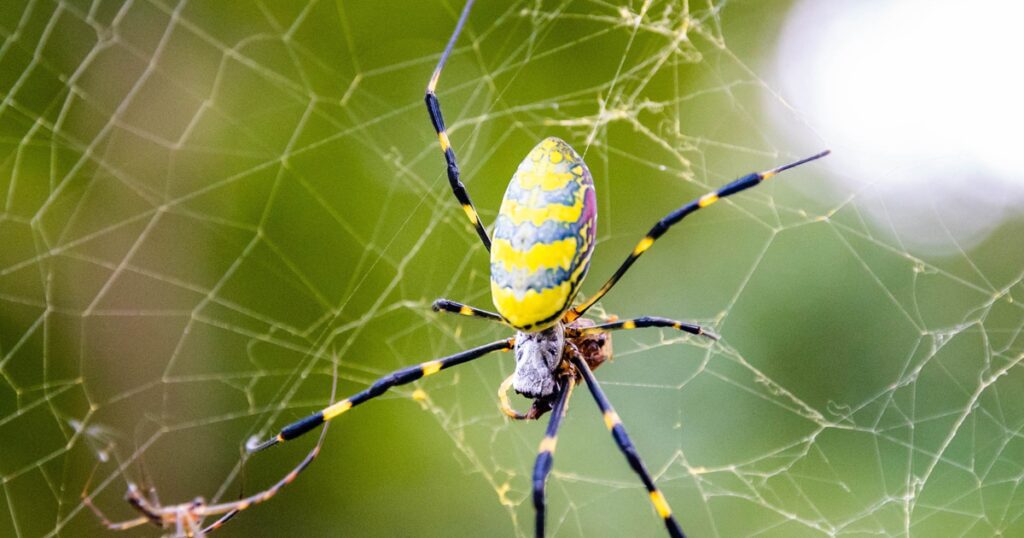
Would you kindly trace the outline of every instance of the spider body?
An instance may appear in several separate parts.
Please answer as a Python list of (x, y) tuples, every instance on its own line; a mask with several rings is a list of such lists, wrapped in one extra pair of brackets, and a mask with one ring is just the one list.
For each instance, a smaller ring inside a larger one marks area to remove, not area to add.
[(561, 362), (565, 348), (565, 330), (561, 323), (557, 323), (551, 327), (542, 331), (530, 332), (520, 331), (516, 333), (514, 352), (516, 363), (512, 379), (515, 392), (531, 398), (542, 398), (553, 394), (558, 386), (556, 371)]
[[(595, 321), (584, 318), (566, 324), (558, 323), (548, 329), (531, 333), (517, 332), (515, 348), (516, 369), (499, 390), (502, 411), (514, 419), (537, 419), (551, 409), (556, 399), (568, 380), (578, 381), (580, 374), (572, 364), (574, 358), (580, 358), (593, 370), (612, 357), (612, 338), (610, 333), (586, 331), (596, 326)], [(525, 414), (517, 413), (508, 402), (506, 392), (510, 385), (518, 393), (533, 400), (530, 410)]]
[[(597, 210), (593, 180), (587, 167), (578, 153), (561, 139), (550, 137), (538, 143), (520, 163), (507, 188), (495, 223), (490, 261), (492, 299), (498, 313), (507, 324), (524, 333), (548, 332), (569, 308), (588, 270), (594, 245)], [(532, 341), (539, 337), (527, 336)]]
[[(547, 431), (540, 444), (532, 478), (533, 503), (536, 510), (535, 533), (544, 536), (546, 511), (545, 484), (553, 463), (558, 431), (575, 383), (586, 384), (617, 447), (641, 481), (653, 507), (671, 537), (684, 536), (664, 495), (656, 486), (618, 416), (592, 371), (611, 357), (611, 331), (659, 327), (717, 339), (718, 335), (696, 324), (650, 316), (597, 323), (581, 316), (616, 285), (629, 268), (665, 233), (684, 218), (725, 198), (753, 187), (783, 171), (828, 155), (828, 150), (770, 170), (747, 174), (684, 204), (655, 223), (601, 288), (575, 307), (572, 303), (588, 270), (594, 247), (597, 211), (592, 176), (578, 153), (559, 138), (545, 138), (527, 154), (509, 183), (495, 223), (493, 244), (462, 182), (454, 150), (448, 136), (436, 92), (441, 72), (469, 15), (472, 0), (468, 1), (428, 84), (424, 100), (446, 163), (450, 188), (490, 256), (492, 300), (498, 312), (491, 312), (445, 299), (434, 301), (434, 310), (501, 323), (515, 330), (516, 335), (391, 372), (364, 389), (282, 428), (279, 433), (261, 443), (246, 443), (250, 452), (260, 451), (296, 438), (397, 387), (499, 351), (514, 350), (515, 370), (501, 385), (498, 394), (502, 411), (513, 419), (536, 419), (551, 410)], [(93, 507), (109, 529), (122, 530), (149, 523), (166, 528), (174, 525), (179, 533), (191, 536), (214, 530), (241, 511), (269, 500), (307, 468), (318, 454), (327, 430), (324, 426), (319, 441), (300, 464), (270, 488), (235, 501), (208, 505), (202, 501), (166, 506), (147, 501), (131, 487), (128, 501), (142, 516), (119, 523), (109, 521)], [(506, 394), (511, 387), (533, 401), (530, 410), (524, 415), (513, 410)], [(200, 526), (203, 517), (222, 516), (205, 529)]]
[(510, 379), (511, 385), (517, 393), (535, 400), (549, 397), (562, 387), (562, 379), (567, 366), (575, 354), (579, 354), (591, 368), (595, 369), (612, 356), (611, 335), (600, 331), (587, 332), (597, 326), (593, 320), (582, 318), (567, 324), (558, 323), (547, 330), (532, 332), (517, 332), (514, 349), (516, 368)]

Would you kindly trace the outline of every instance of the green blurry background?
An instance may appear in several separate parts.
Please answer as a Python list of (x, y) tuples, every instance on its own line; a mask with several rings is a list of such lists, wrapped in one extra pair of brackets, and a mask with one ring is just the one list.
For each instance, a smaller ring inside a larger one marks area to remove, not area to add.
[[(227, 500), (266, 487), (299, 461), (315, 440), (307, 438), (243, 461), (242, 446), (251, 435), (265, 436), (329, 401), (333, 363), (338, 365), (338, 393), (355, 392), (389, 370), (506, 336), (503, 327), (431, 314), (429, 303), (441, 296), (489, 308), (488, 258), (451, 195), (421, 95), (462, 4), (427, 2), (17, 2), (0, 10), (0, 503), (0, 536), (99, 535), (103, 528), (80, 499), (86, 490), (113, 520), (136, 516), (122, 499), (128, 481), (154, 486), (165, 504), (199, 497)], [(1020, 479), (1024, 471), (1020, 303), (1023, 220), (1011, 221), (972, 249), (941, 257), (908, 248), (893, 231), (871, 226), (859, 214), (860, 193), (828, 186), (825, 169), (815, 163), (694, 217), (660, 241), (601, 304), (619, 316), (656, 315), (706, 322), (725, 336), (718, 345), (651, 330), (615, 335), (616, 361), (597, 373), (686, 531), (694, 536), (1022, 535)], [(584, 293), (593, 293), (655, 220), (714, 185), (827, 148), (789, 142), (765, 122), (772, 109), (788, 110), (764, 68), (787, 8), (787, 2), (663, 3), (618, 7), (599, 2), (480, 2), (441, 80), (440, 97), (472, 197), (489, 224), (517, 162), (540, 138), (557, 134), (585, 154), (599, 190), (599, 244)], [(502, 353), (394, 392), (332, 424), (321, 459), (279, 497), (240, 515), (221, 531), (226, 535), (529, 535), (533, 524), (529, 478), (544, 423), (510, 423), (497, 411), (496, 387), (512, 369), (512, 356)], [(664, 531), (584, 391), (578, 391), (563, 429), (549, 490), (549, 533), (560, 535), (660, 535)], [(813, 119), (789, 111), (791, 127), (813, 140)], [(424, 403), (410, 398), (416, 386), (429, 396)]]

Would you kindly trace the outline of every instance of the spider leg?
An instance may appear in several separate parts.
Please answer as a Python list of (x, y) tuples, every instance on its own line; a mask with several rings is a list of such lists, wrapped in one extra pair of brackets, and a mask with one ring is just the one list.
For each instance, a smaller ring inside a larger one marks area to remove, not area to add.
[[(319, 454), (326, 436), (329, 424), (324, 424), (316, 444), (296, 467), (272, 486), (258, 493), (229, 502), (207, 505), (199, 498), (190, 505), (180, 505), (163, 509), (164, 511), (175, 510), (177, 514), (176, 519), (177, 525), (181, 525), (183, 520), (187, 524), (189, 535), (204, 536), (220, 528), (240, 512), (268, 500), (274, 496), (283, 488), (295, 480), (299, 474), (307, 468)], [(215, 515), (221, 515), (216, 521), (204, 527), (200, 524), (204, 518)], [(331, 393), (331, 398), (335, 398), (337, 385), (337, 368), (335, 367)]]
[(444, 369), (470, 361), (494, 351), (511, 349), (514, 345), (514, 338), (500, 340), (446, 357), (395, 371), (375, 381), (369, 388), (350, 397), (337, 402), (305, 418), (284, 427), (279, 434), (255, 446), (249, 448), (249, 452), (257, 452), (278, 444), (298, 437), (320, 425), (339, 416), (354, 407), (382, 394), (392, 387), (406, 384)]
[(324, 425), (316, 445), (296, 467), (270, 488), (236, 501), (197, 507), (190, 511), (190, 515), (202, 517), (224, 514), (218, 520), (200, 531), (204, 534), (216, 530), (240, 512), (253, 506), (267, 501), (276, 495), (279, 491), (292, 482), (308, 467), (319, 454), (327, 432), (327, 423), (332, 419), (357, 405), (382, 394), (392, 387), (408, 383), (446, 368), (464, 363), (494, 351), (512, 349), (515, 339), (504, 339), (440, 359), (430, 361), (394, 372), (377, 380), (371, 387), (303, 419), (286, 426), (278, 435), (254, 447), (246, 447), (250, 453), (259, 451), (284, 441), (296, 438), (322, 424)]
[(499, 408), (505, 415), (514, 420), (536, 420), (540, 418), (554, 407), (558, 396), (554, 394), (544, 398), (534, 399), (530, 408), (525, 414), (513, 409), (508, 395), (517, 374), (513, 373), (506, 378), (500, 386), (497, 393), (499, 400)]
[(217, 520), (211, 524), (205, 527), (201, 531), (201, 535), (206, 535), (220, 528), (228, 521), (237, 515), (241, 510), (240, 508), (231, 511), (227, 513)]
[(504, 323), (504, 320), (498, 314), (439, 297), (432, 305), (432, 309), (436, 312), (444, 312), (456, 314), (463, 316), (479, 318)]
[[(212, 523), (201, 529), (202, 536), (208, 534), (220, 528), (227, 522), (235, 517), (241, 510), (241, 508), (235, 508), (222, 516)], [(242, 477), (240, 485), (239, 494), (237, 500), (241, 500), (245, 497), (244, 493), (245, 485), (245, 470), (243, 465), (242, 472)], [(332, 385), (331, 399), (335, 398), (335, 393), (337, 381), (337, 366), (335, 363), (334, 374), (334, 379)], [(321, 436), (313, 450), (319, 451), (326, 433), (327, 427), (325, 424)]]
[(452, 191), (478, 234), (485, 247), (489, 251), (491, 247), (491, 241), (468, 194), (460, 178), (460, 173), (454, 151), (448, 138), (439, 102), (435, 92), (441, 73), (447, 60), (468, 17), (474, 0), (469, 0), (465, 5), (455, 29), (431, 77), (426, 90), (425, 101), (431, 121), (435, 129), (447, 166), (447, 173)]
[(571, 359), (573, 364), (584, 379), (591, 393), (604, 417), (604, 421), (620, 450), (624, 455), (635, 473), (639, 476), (647, 490), (651, 501), (658, 514), (662, 518), (670, 536), (674, 538), (682, 538), (684, 534), (672, 514), (670, 506), (662, 493), (659, 491), (627, 434), (623, 424), (604, 393), (586, 362), (576, 354)]
[[(202, 536), (208, 534), (218, 529), (242, 510), (236, 508), (223, 515), (211, 524), (207, 525), (201, 529)], [(245, 481), (245, 469), (243, 465), (242, 470), (242, 476), (240, 481), (239, 494), (237, 498), (239, 500), (244, 499)], [(334, 380), (332, 384), (331, 400), (335, 397), (336, 384), (337, 380), (337, 366), (335, 363), (334, 372)], [(315, 449), (319, 450), (319, 446), (327, 432), (321, 432), (321, 439), (319, 440)], [(325, 425), (324, 430), (328, 427)]]
[(575, 384), (575, 378), (570, 376), (564, 388), (561, 392), (556, 402), (544, 437), (540, 444), (535, 462), (533, 474), (533, 501), (536, 512), (536, 521), (535, 534), (537, 538), (542, 538), (545, 533), (546, 499), (545, 491), (546, 481), (552, 467), (558, 431), (567, 408), (568, 402)]
[(150, 523), (161, 528), (165, 528), (165, 519), (161, 509), (156, 489), (152, 484), (147, 468), (143, 460), (140, 464), (141, 471), (145, 482), (151, 484), (146, 489), (148, 494), (143, 494), (142, 490), (133, 482), (128, 482), (128, 488), (125, 494), (125, 499), (133, 509), (142, 514)]
[(201, 522), (201, 518), (192, 513), (186, 512), (183, 516), (187, 531), (187, 536), (192, 537), (201, 538), (205, 536)]
[[(327, 424), (324, 424), (321, 434), (315, 446), (299, 464), (283, 478), (266, 490), (235, 501), (210, 505), (203, 505), (201, 500), (179, 505), (163, 507), (150, 505), (133, 484), (129, 486), (128, 499), (130, 504), (144, 515), (132, 520), (116, 523), (110, 522), (88, 497), (83, 497), (83, 501), (89, 506), (107, 528), (115, 531), (126, 530), (151, 522), (163, 528), (173, 518), (175, 529), (175, 536), (204, 536), (218, 529), (240, 512), (274, 497), (282, 488), (295, 480), (299, 474), (309, 466), (319, 453), (327, 433)], [(201, 527), (200, 523), (204, 518), (215, 515), (223, 515), (207, 527)]]
[(201, 538), (205, 536), (201, 524), (202, 516), (198, 515), (188, 507), (180, 507), (177, 519), (177, 527), (184, 530), (184, 534), (178, 534), (175, 536), (184, 536), (187, 538)]
[(101, 517), (101, 521), (106, 528), (113, 531), (122, 531), (134, 528), (150, 523), (149, 517), (141, 516), (134, 519), (118, 522), (113, 522)]
[(114, 522), (107, 518), (105, 514), (97, 507), (96, 507), (89, 496), (83, 496), (82, 500), (85, 505), (90, 508), (104, 526), (110, 530), (115, 531), (121, 531), (130, 529), (150, 523), (151, 519), (147, 516), (143, 515), (133, 519), (119, 522)]
[(713, 340), (719, 340), (720, 336), (716, 333), (698, 325), (660, 317), (644, 316), (638, 318), (600, 324), (591, 327), (571, 329), (581, 335), (588, 334), (597, 334), (603, 332), (618, 330), (629, 330), (641, 328), (658, 327), (671, 328), (696, 335), (704, 336)]
[(503, 381), (498, 390), (499, 406), (503, 413), (510, 418), (516, 420), (527, 420), (528, 416), (515, 410), (512, 406), (508, 396), (508, 392), (512, 386), (515, 377), (515, 373), (511, 374)]
[[(186, 536), (184, 523), (183, 519), (180, 515), (175, 520), (175, 536), (178, 537)], [(191, 532), (187, 536), (191, 538)]]
[(710, 192), (682, 206), (657, 222), (639, 242), (612, 276), (597, 292), (580, 305), (569, 311), (565, 316), (564, 322), (570, 322), (576, 320), (607, 293), (627, 271), (636, 260), (653, 245), (656, 240), (686, 216), (710, 205), (723, 198), (755, 186), (767, 179), (784, 171), (828, 155), (831, 151), (827, 150), (814, 155), (767, 171), (751, 173), (735, 180), (715, 191)]
[[(99, 467), (99, 463), (94, 467), (88, 478), (81, 494), (81, 499), (84, 505), (88, 507), (106, 528), (115, 531), (127, 530), (133, 528), (143, 525), (152, 521), (148, 515), (143, 515), (134, 519), (117, 522), (111, 521), (92, 501), (92, 497), (87, 492)], [(129, 491), (135, 486), (129, 484)]]
[(262, 491), (234, 501), (198, 507), (192, 511), (192, 515), (203, 517), (223, 514), (220, 518), (201, 530), (201, 535), (205, 535), (218, 529), (240, 512), (260, 503), (267, 501), (276, 495), (279, 491), (292, 482), (313, 462), (320, 452), (327, 433), (328, 424), (324, 424), (316, 444), (297, 466), (272, 486)]
[(278, 435), (254, 447), (246, 447), (250, 453), (260, 451), (284, 441), (298, 437), (322, 424), (324, 425), (317, 444), (297, 466), (280, 480), (268, 489), (235, 501), (199, 507), (192, 511), (192, 515), (207, 516), (223, 514), (223, 516), (201, 531), (207, 533), (217, 529), (241, 511), (271, 499), (283, 488), (295, 480), (313, 461), (318, 455), (327, 432), (327, 422), (356, 406), (382, 394), (392, 387), (406, 384), (449, 367), (465, 363), (494, 351), (511, 349), (514, 345), (514, 339), (504, 339), (456, 354), (399, 370), (380, 378), (367, 389), (329, 406), (318, 412), (284, 427)]

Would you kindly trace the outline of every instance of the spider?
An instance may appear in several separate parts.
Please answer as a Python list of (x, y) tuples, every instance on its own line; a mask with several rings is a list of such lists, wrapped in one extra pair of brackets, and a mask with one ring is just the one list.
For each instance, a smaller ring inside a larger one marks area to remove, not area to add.
[[(474, 0), (468, 0), (426, 87), (425, 103), (445, 160), (451, 190), (490, 256), (491, 295), (497, 313), (444, 299), (433, 302), (433, 310), (498, 322), (516, 331), (514, 336), (392, 372), (366, 389), (284, 427), (278, 434), (262, 442), (246, 444), (251, 454), (297, 438), (323, 425), (319, 441), (298, 466), (270, 488), (239, 500), (210, 505), (201, 500), (165, 507), (145, 498), (134, 485), (130, 485), (127, 500), (143, 516), (116, 524), (99, 515), (108, 528), (122, 530), (150, 522), (163, 528), (176, 527), (179, 534), (193, 535), (211, 532), (242, 510), (270, 499), (310, 464), (320, 451), (328, 422), (391, 389), (498, 351), (514, 351), (515, 371), (499, 386), (500, 409), (512, 419), (531, 420), (552, 413), (535, 461), (532, 484), (536, 537), (544, 536), (546, 511), (545, 484), (553, 463), (558, 431), (575, 384), (585, 382), (614, 441), (645, 487), (651, 503), (671, 537), (684, 536), (665, 496), (656, 486), (621, 421), (592, 372), (611, 357), (611, 331), (653, 327), (668, 328), (717, 340), (717, 334), (696, 324), (650, 316), (597, 323), (582, 316), (611, 290), (642, 254), (681, 219), (724, 198), (755, 186), (778, 173), (829, 155), (828, 150), (770, 170), (745, 175), (676, 209), (653, 225), (602, 287), (579, 305), (572, 304), (587, 273), (595, 242), (597, 209), (593, 179), (581, 156), (563, 140), (551, 137), (539, 142), (521, 162), (506, 190), (493, 231), (493, 242), (482, 222), (461, 179), (455, 153), (447, 134), (436, 90), (443, 69), (468, 18)], [(527, 413), (513, 410), (507, 394), (510, 387), (533, 402)], [(201, 528), (203, 517), (221, 515), (215, 523)]]

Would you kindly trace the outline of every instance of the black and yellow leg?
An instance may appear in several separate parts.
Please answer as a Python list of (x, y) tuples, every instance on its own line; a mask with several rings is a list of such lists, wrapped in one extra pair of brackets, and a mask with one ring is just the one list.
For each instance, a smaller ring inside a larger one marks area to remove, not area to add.
[(763, 172), (752, 173), (737, 179), (717, 190), (706, 194), (677, 209), (656, 223), (638, 243), (633, 250), (613, 275), (599, 290), (582, 304), (569, 311), (564, 318), (567, 323), (577, 319), (614, 287), (614, 286), (636, 260), (653, 245), (656, 240), (686, 216), (698, 210), (709, 206), (721, 199), (755, 186), (767, 179), (784, 171), (828, 155), (831, 151), (827, 151)]
[(393, 372), (377, 380), (369, 388), (350, 397), (337, 402), (305, 418), (284, 427), (279, 434), (249, 449), (250, 453), (260, 451), (285, 441), (297, 438), (320, 425), (337, 417), (356, 406), (382, 394), (392, 387), (403, 385), (440, 371), (475, 359), (494, 351), (511, 349), (514, 345), (514, 338), (501, 340), (446, 357), (426, 362)]
[(468, 317), (480, 318), (503, 323), (504, 321), (498, 314), (488, 311), (469, 306), (464, 304), (442, 298), (434, 301), (432, 308), (435, 312), (446, 312)]
[(610, 331), (657, 327), (670, 328), (716, 340), (721, 339), (718, 334), (699, 325), (660, 317), (644, 316), (633, 319), (606, 323), (584, 328), (569, 329), (581, 335), (588, 334), (596, 334)]
[(447, 165), (447, 174), (452, 191), (488, 251), (491, 247), (491, 241), (467, 192), (465, 186), (461, 181), (455, 153), (448, 137), (439, 102), (435, 92), (442, 71), (447, 60), (468, 17), (474, 0), (469, 0), (463, 10), (453, 33), (431, 77), (426, 90), (425, 101), (430, 118), (437, 134), (441, 149)]
[[(405, 384), (440, 371), (475, 359), (494, 351), (511, 349), (514, 344), (514, 339), (504, 339), (443, 358), (422, 363), (418, 365), (396, 371), (379, 379), (367, 389), (287, 426), (276, 436), (253, 447), (248, 447), (249, 452), (256, 452), (302, 435), (320, 425), (324, 425), (318, 442), (302, 461), (290, 472), (268, 489), (235, 501), (205, 506), (201, 505), (188, 511), (188, 515), (201, 517), (223, 515), (201, 531), (205, 534), (219, 528), (239, 512), (271, 499), (283, 488), (294, 481), (313, 461), (318, 456), (327, 431), (327, 422), (355, 406), (382, 394), (392, 387)], [(139, 509), (151, 517), (143, 522), (162, 517), (164, 512), (148, 509)]]
[(670, 536), (683, 538), (684, 534), (673, 516), (670, 506), (662, 493), (656, 486), (629, 437), (620, 419), (614, 410), (586, 362), (578, 356), (574, 356), (571, 361), (585, 381), (592, 395), (603, 415), (605, 424), (611, 433), (620, 450), (624, 455), (632, 469), (640, 478), (647, 490), (650, 499), (658, 515), (662, 518)]
[(536, 513), (535, 534), (537, 538), (543, 537), (545, 533), (546, 503), (545, 490), (546, 480), (552, 468), (554, 452), (556, 447), (558, 431), (565, 413), (575, 382), (575, 378), (569, 377), (552, 410), (552, 414), (544, 437), (540, 444), (533, 472), (533, 501)]

